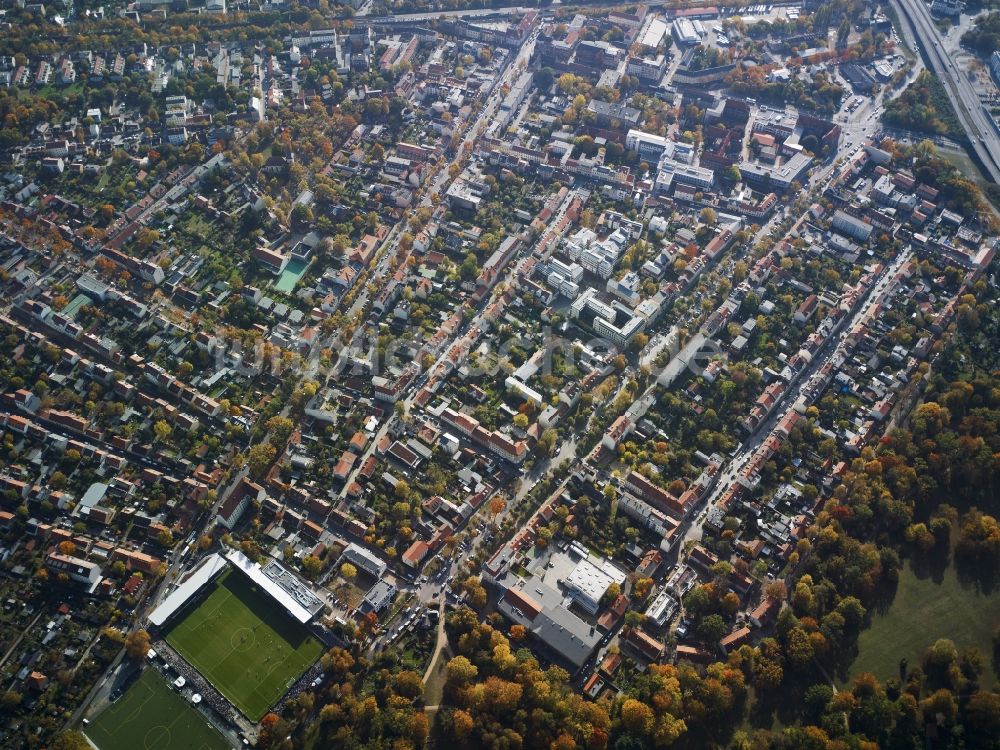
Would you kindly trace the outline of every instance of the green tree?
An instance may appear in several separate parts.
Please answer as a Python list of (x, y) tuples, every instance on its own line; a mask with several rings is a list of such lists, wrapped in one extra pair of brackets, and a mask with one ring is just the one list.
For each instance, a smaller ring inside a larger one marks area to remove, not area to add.
[(721, 616), (717, 614), (712, 614), (702, 619), (697, 628), (697, 633), (700, 638), (708, 643), (717, 643), (728, 632), (728, 628), (725, 622)]
[(164, 420), (159, 420), (153, 424), (153, 430), (158, 441), (162, 442), (166, 442), (169, 438), (172, 432), (171, 426)]
[(269, 443), (259, 443), (250, 448), (247, 464), (251, 476), (257, 479), (262, 478), (272, 463), (273, 463), (277, 453), (275, 446)]
[(547, 428), (539, 437), (538, 444), (539, 448), (543, 455), (551, 455), (554, 449), (558, 439), (558, 432), (553, 428)]
[(272, 417), (267, 421), (266, 426), (272, 437), (274, 443), (278, 445), (283, 445), (286, 443), (294, 429), (294, 422), (290, 419), (281, 415), (277, 415)]
[(475, 253), (470, 252), (466, 256), (460, 268), (460, 273), (462, 280), (469, 281), (476, 279), (479, 274), (479, 269), (477, 259)]
[(625, 613), (625, 626), (633, 630), (641, 627), (645, 621), (645, 615), (642, 613), (635, 610), (630, 610)]
[(314, 578), (322, 572), (323, 566), (322, 560), (314, 555), (310, 554), (304, 556), (301, 561), (303, 569), (310, 578)]

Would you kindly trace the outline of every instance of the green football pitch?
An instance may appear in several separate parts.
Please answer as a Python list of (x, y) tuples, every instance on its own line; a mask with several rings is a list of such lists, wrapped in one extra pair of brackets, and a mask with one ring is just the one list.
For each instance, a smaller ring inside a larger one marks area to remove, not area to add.
[(232, 570), (225, 573), (207, 587), (194, 607), (186, 612), (167, 632), (166, 641), (208, 680), (248, 718), (257, 721), (319, 657), (322, 651), (321, 643), (245, 576)]
[(181, 696), (175, 692), (155, 670), (149, 668), (130, 686), (119, 700), (105, 709), (86, 729), (85, 734), (101, 750), (229, 750), (231, 746), (216, 729), (207, 723), (206, 719)]

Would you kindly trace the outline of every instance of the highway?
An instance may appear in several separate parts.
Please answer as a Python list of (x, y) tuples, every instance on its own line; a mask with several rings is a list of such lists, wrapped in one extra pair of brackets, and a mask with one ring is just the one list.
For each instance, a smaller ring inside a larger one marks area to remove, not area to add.
[(901, 33), (916, 42), (916, 48), (922, 55), (932, 73), (942, 82), (958, 118), (969, 137), (970, 145), (985, 172), (985, 176), (995, 183), (1000, 183), (1000, 135), (991, 119), (984, 111), (974, 88), (955, 62), (944, 50), (942, 40), (926, 5), (920, 0), (893, 0), (893, 5), (903, 23)]

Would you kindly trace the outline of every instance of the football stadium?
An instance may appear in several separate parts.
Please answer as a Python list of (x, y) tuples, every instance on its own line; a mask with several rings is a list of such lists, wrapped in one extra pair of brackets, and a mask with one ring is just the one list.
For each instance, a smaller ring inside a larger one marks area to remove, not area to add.
[(263, 568), (236, 550), (225, 555), (211, 555), (150, 615), (150, 623), (174, 650), (206, 679), (249, 720), (258, 721), (320, 656), (323, 645), (308, 631), (307, 624), (323, 610), (323, 602), (288, 569), (273, 561)]

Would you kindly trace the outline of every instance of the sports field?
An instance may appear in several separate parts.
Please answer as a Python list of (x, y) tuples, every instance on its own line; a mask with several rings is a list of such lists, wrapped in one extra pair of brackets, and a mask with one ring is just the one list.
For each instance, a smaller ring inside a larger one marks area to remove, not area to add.
[(207, 723), (205, 718), (181, 696), (173, 690), (155, 670), (149, 668), (130, 686), (119, 700), (104, 710), (86, 729), (86, 736), (102, 750), (229, 750), (230, 745), (219, 732)]
[(952, 639), (960, 651), (966, 648), (976, 648), (983, 658), (984, 670), (979, 682), (986, 688), (996, 685), (1000, 676), (991, 666), (993, 632), (1000, 620), (1000, 590), (983, 591), (974, 585), (961, 581), (953, 561), (938, 577), (918, 576), (909, 561), (901, 571), (895, 597), (887, 612), (873, 617), (871, 627), (861, 633), (858, 642), (858, 655), (851, 668), (851, 678), (861, 671), (869, 671), (882, 680), (898, 675), (900, 658), (907, 658), (911, 667), (918, 665), (925, 650), (940, 638)]
[(183, 613), (166, 635), (167, 642), (208, 680), (247, 717), (257, 722), (291, 685), (322, 653), (322, 645), (267, 595), (241, 573), (229, 570), (208, 586), (194, 607)]

